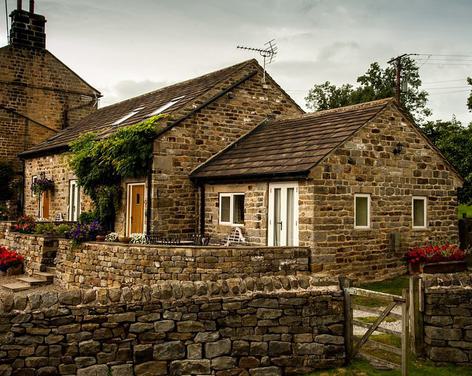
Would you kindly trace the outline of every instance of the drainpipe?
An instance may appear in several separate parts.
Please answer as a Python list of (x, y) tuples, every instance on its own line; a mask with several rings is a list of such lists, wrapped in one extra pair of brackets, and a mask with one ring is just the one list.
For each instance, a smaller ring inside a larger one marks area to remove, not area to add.
[(203, 237), (205, 234), (205, 185), (206, 184), (202, 183), (199, 188), (200, 188), (200, 235)]

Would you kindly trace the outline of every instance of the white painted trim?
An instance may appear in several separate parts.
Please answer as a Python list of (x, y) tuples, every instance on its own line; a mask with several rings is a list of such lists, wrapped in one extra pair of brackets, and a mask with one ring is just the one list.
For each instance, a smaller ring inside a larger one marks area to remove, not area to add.
[[(370, 229), (371, 227), (371, 195), (369, 194), (363, 194), (357, 193), (359, 194), (354, 194), (354, 228), (357, 229)], [(360, 226), (356, 224), (357, 212), (356, 202), (358, 197), (361, 198), (367, 198), (367, 225), (365, 226)]]
[(125, 228), (125, 232), (126, 236), (130, 236), (130, 230), (131, 208), (131, 199), (130, 201), (131, 193), (131, 187), (136, 186), (142, 185), (144, 187), (143, 196), (144, 194), (143, 201), (143, 233), (147, 232), (146, 231), (147, 215), (146, 207), (147, 209), (147, 191), (145, 182), (138, 183), (127, 183), (126, 196), (126, 213)]
[(71, 195), (72, 191), (72, 186), (75, 186), (76, 194), (77, 195), (75, 201), (77, 205), (76, 211), (77, 213), (77, 218), (74, 220), (76, 221), (78, 220), (81, 212), (81, 196), (80, 187), (78, 184), (78, 180), (76, 179), (70, 179), (69, 181), (69, 185), (68, 206), (68, 220), (70, 221), (74, 221), (73, 204)]
[[(232, 193), (223, 192), (219, 194), (218, 202), (219, 208), (218, 207), (219, 216), (218, 220), (220, 225), (234, 226), (239, 227), (244, 227), (244, 223), (234, 223), (234, 199), (233, 201), (234, 196), (243, 196), (245, 199), (245, 193), (238, 192)], [(222, 215), (222, 198), (225, 197), (229, 197), (230, 199), (230, 220), (229, 222), (225, 222), (221, 221)], [(245, 207), (245, 202), (244, 205)]]
[[(428, 218), (427, 213), (428, 201), (426, 196), (414, 196), (412, 197), (411, 206), (411, 211), (412, 211), (411, 215), (412, 223), (412, 228), (415, 229), (424, 229), (428, 228)], [(415, 214), (414, 207), (414, 203), (416, 200), (419, 201), (423, 201), (424, 203), (424, 210), (423, 208), (424, 214), (424, 225), (422, 226), (415, 226), (414, 222), (414, 212)]]
[(282, 229), (281, 233), (280, 246), (287, 246), (287, 228), (286, 224), (287, 218), (286, 219), (287, 209), (287, 188), (294, 188), (294, 217), (293, 240), (293, 246), (299, 246), (299, 187), (298, 182), (285, 182), (283, 183), (269, 183), (268, 208), (268, 212), (267, 225), (268, 229), (267, 238), (267, 242), (268, 246), (274, 246), (274, 224), (271, 222), (274, 214), (274, 204), (273, 195), (274, 189), (281, 189), (281, 215)]

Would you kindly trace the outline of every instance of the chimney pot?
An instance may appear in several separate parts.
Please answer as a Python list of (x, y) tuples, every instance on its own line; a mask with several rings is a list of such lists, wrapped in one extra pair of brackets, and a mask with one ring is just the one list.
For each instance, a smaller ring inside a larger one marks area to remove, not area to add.
[(34, 10), (35, 4), (34, 0), (30, 0), (29, 5), (29, 12), (34, 14)]
[(17, 0), (17, 10), (22, 10), (22, 0)]

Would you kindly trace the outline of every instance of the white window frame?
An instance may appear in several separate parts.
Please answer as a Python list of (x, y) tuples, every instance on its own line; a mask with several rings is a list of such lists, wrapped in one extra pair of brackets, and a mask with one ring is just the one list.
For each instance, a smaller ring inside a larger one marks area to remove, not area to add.
[(73, 204), (74, 204), (71, 200), (71, 190), (73, 185), (75, 185), (77, 194), (76, 200), (76, 204), (77, 218), (76, 220), (77, 222), (81, 213), (81, 194), (80, 187), (78, 184), (78, 180), (76, 179), (72, 179), (70, 180), (69, 181), (69, 194), (68, 199), (69, 203), (68, 214), (68, 220), (70, 221), (74, 221), (73, 218)]
[[(371, 196), (372, 195), (368, 194), (356, 193), (358, 194), (354, 194), (354, 228), (357, 229), (370, 229), (371, 227)], [(357, 205), (356, 207), (357, 198), (367, 198), (367, 225), (365, 226), (361, 226), (357, 225), (356, 221), (357, 217)]]
[[(293, 240), (293, 247), (299, 246), (299, 186), (298, 182), (289, 182), (285, 183), (269, 183), (268, 211), (267, 226), (268, 226), (267, 233), (267, 246), (274, 246), (275, 238), (273, 219), (274, 215), (274, 189), (281, 189), (281, 220), (283, 223), (283, 228), (287, 228), (287, 220), (286, 216), (287, 210), (287, 188), (294, 188), (294, 217)], [(286, 246), (287, 242), (287, 231), (281, 231), (280, 246)]]
[[(234, 196), (243, 196), (245, 200), (245, 193), (219, 193), (219, 197), (218, 201), (219, 207), (219, 224), (222, 225), (234, 226), (243, 227), (245, 223), (234, 223)], [(225, 222), (221, 220), (222, 216), (222, 198), (225, 197), (229, 197), (230, 199), (230, 220), (229, 222)], [(242, 210), (245, 210), (244, 206)]]
[(131, 199), (132, 187), (141, 185), (144, 187), (143, 194), (144, 195), (143, 200), (143, 208), (144, 212), (143, 219), (143, 234), (146, 234), (147, 214), (147, 187), (145, 182), (141, 182), (137, 183), (127, 183), (126, 202), (126, 215), (125, 232), (126, 236), (130, 236), (131, 226)]
[[(411, 210), (412, 228), (415, 229), (426, 229), (428, 226), (428, 218), (427, 213), (428, 201), (426, 196), (414, 196), (412, 197), (411, 206)], [(424, 203), (424, 214), (423, 212), (424, 218), (424, 225), (422, 226), (415, 226), (415, 217), (414, 219), (415, 214), (414, 207), (414, 202), (416, 201), (423, 201)]]
[[(38, 178), (38, 176), (37, 175), (33, 175), (32, 177), (31, 186), (33, 185)], [(32, 189), (31, 192), (31, 197), (36, 197), (36, 195)]]

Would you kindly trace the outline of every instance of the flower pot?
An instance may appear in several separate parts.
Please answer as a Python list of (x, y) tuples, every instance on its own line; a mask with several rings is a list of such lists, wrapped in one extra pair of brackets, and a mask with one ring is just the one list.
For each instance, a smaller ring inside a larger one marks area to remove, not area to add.
[(131, 239), (130, 238), (130, 237), (123, 236), (119, 236), (118, 240), (120, 240), (118, 241), (126, 244), (129, 243)]
[(97, 235), (95, 240), (98, 242), (102, 242), (105, 241), (105, 236), (103, 235)]
[(449, 273), (462, 272), (467, 270), (467, 263), (464, 261), (447, 261), (445, 262), (429, 263), (425, 264), (421, 264), (420, 268), (422, 273), (430, 274), (445, 273)]

